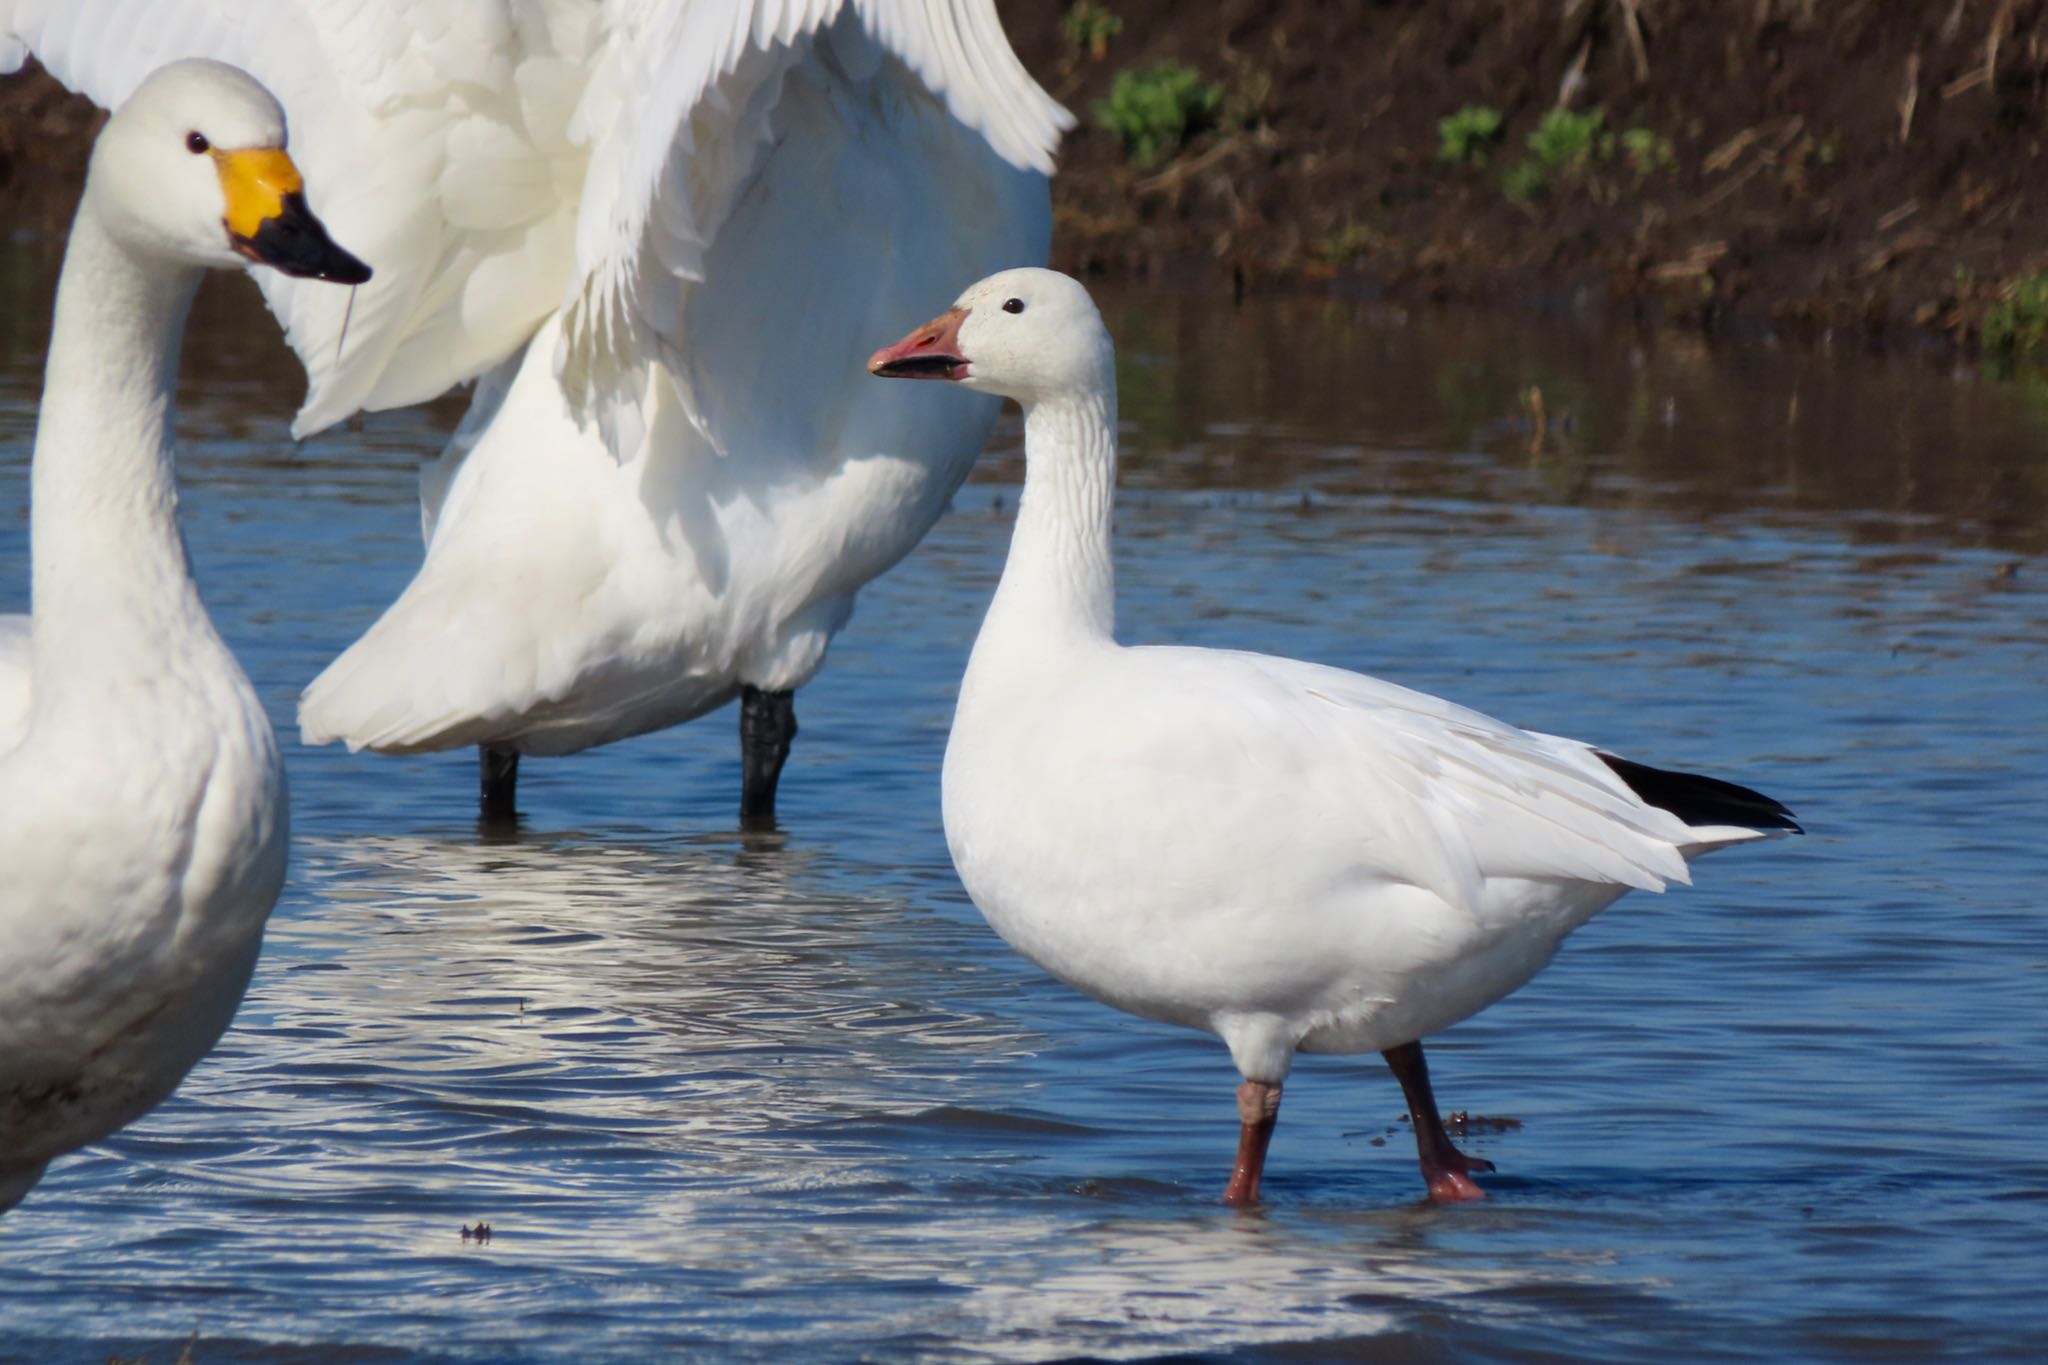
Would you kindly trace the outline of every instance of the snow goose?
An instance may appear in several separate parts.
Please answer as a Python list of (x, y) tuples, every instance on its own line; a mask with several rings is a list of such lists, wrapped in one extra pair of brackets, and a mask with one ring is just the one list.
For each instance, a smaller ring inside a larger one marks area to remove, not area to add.
[(1059, 979), (1115, 1007), (1221, 1035), (1239, 1071), (1240, 1146), (1225, 1201), (1254, 1203), (1284, 1081), (1296, 1052), (1381, 1052), (1407, 1095), (1429, 1198), (1446, 1203), (1482, 1197), (1471, 1173), (1492, 1169), (1451, 1144), (1432, 1097), (1421, 1040), (1520, 988), (1550, 959), (1566, 935), (1627, 891), (1688, 881), (1687, 859), (1719, 846), (1798, 829), (1771, 798), (1715, 779), (1646, 768), (1570, 740), (1520, 730), (1433, 697), (1335, 668), (1240, 651), (1119, 645), (1114, 638), (1111, 523), (1116, 457), (1116, 399), (1111, 341), (1087, 292), (1062, 274), (1025, 268), (997, 274), (967, 289), (950, 311), (869, 360), (876, 376), (941, 380), (1019, 401), (1025, 414), (1026, 477), (1008, 558), (962, 683), (943, 770), (943, 820), (949, 848), (969, 895), (1005, 941)]
[(103, 1137), (161, 1102), (220, 1036), (241, 1000), (286, 867), (287, 817), (284, 777), (273, 731), (252, 686), (212, 626), (191, 576), (177, 518), (170, 421), (183, 321), (204, 271), (255, 261), (304, 277), (360, 284), (370, 270), (334, 244), (306, 207), (278, 102), (240, 70), (210, 61), (185, 61), (157, 71), (116, 111), (98, 138), (61, 271), (31, 475), (32, 615), (0, 620), (0, 1062), (0, 1211), (19, 1201), (54, 1157)]
[(480, 375), (467, 417), (422, 481), (425, 562), (386, 613), (307, 688), (299, 711), (303, 739), (396, 755), (479, 745), (485, 816), (511, 815), (519, 755), (558, 755), (676, 724), (740, 697), (743, 818), (768, 820), (796, 724), (792, 692), (815, 673), (864, 584), (909, 552), (940, 513), (995, 419), (993, 399), (934, 415), (861, 374), (862, 339), (941, 305), (959, 280), (1046, 258), (1051, 226), (1046, 174), (1068, 116), (1023, 71), (988, 0), (310, 0), (261, 5), (203, 0), (0, 0), (0, 69), (29, 49), (56, 75), (107, 104), (154, 62), (190, 54), (233, 60), (292, 97), (295, 140), (309, 174), (362, 187), (334, 216), (334, 229), (380, 264), (343, 333), (344, 303), (282, 281), (264, 287), (311, 379), (295, 432), (310, 434), (356, 411), (414, 403)]

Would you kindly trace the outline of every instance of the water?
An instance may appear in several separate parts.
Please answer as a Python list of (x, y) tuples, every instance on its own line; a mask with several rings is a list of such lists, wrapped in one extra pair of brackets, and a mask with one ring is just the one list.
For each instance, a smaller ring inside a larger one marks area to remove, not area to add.
[[(2048, 794), (2048, 400), (2034, 387), (1941, 373), (1922, 358), (1707, 348), (1506, 319), (1408, 319), (1306, 300), (1231, 309), (1212, 299), (1115, 292), (1128, 432), (1118, 551), (1126, 638), (1245, 645), (1362, 668), (1654, 762), (1726, 773), (1789, 801), (1812, 833), (1708, 860), (1693, 891), (1629, 899), (1582, 931), (1531, 987), (1431, 1044), (1443, 1105), (1516, 1122), (1466, 1140), (1500, 1167), (1481, 1206), (1423, 1205), (1399, 1091), (1377, 1059), (1304, 1059), (1291, 1082), (1259, 1213), (1216, 1205), (1235, 1139), (1234, 1074), (1215, 1040), (1126, 1018), (1049, 982), (987, 932), (953, 879), (939, 828), (936, 779), (954, 685), (1000, 563), (1019, 470), (1014, 426), (925, 546), (868, 594), (801, 709), (779, 836), (737, 834), (733, 716), (526, 770), (517, 841), (477, 839), (470, 755), (392, 761), (291, 744), (294, 693), (396, 593), (417, 560), (414, 461), (438, 447), (452, 407), (381, 416), (292, 450), (279, 442), (299, 380), (245, 293), (215, 291), (193, 324), (184, 394), (186, 529), (210, 604), (286, 736), (296, 826), (292, 874), (238, 1024), (168, 1105), (108, 1143), (62, 1162), (0, 1229), (0, 1361), (173, 1360), (195, 1332), (194, 1362), (1137, 1357), (1186, 1353), (1260, 1360), (2037, 1359), (2048, 1336), (2039, 1245), (2048, 1200), (2048, 932), (2039, 903)], [(26, 603), (26, 471), (49, 259), (19, 248), (0, 262), (0, 607)], [(1539, 442), (1522, 391), (1535, 384), (1553, 428)]]

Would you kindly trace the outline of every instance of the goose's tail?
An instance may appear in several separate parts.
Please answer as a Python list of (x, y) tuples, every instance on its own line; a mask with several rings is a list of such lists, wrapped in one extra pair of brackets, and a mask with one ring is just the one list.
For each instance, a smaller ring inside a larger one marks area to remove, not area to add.
[(1727, 844), (1804, 832), (1787, 806), (1751, 788), (1708, 776), (1655, 768), (1596, 750), (1597, 756), (1646, 804), (1669, 812), (1690, 826), (1700, 851)]

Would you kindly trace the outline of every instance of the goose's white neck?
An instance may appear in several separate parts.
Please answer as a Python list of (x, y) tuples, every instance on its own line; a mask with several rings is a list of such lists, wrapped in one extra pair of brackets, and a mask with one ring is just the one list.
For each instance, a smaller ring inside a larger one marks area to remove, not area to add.
[(1108, 641), (1114, 632), (1114, 582), (1111, 537), (1117, 457), (1115, 388), (1113, 382), (1036, 401), (1025, 411), (1026, 475), (1009, 556), (983, 632), (1010, 628), (1042, 638), (1055, 632)]
[(196, 638), (216, 640), (193, 585), (179, 526), (169, 423), (184, 320), (202, 274), (198, 267), (140, 257), (110, 235), (87, 190), (71, 233), (58, 289), (31, 479), (32, 596), (37, 673), (62, 663), (68, 675), (81, 664), (126, 660), (147, 668), (151, 646)]

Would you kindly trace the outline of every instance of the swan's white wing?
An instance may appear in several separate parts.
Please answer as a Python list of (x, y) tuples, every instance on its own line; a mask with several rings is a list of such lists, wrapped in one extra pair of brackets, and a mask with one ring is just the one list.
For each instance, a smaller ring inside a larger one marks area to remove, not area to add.
[(1375, 876), (1425, 887), (1454, 904), (1478, 906), (1489, 878), (1558, 879), (1655, 890), (1690, 881), (1683, 850), (1699, 846), (1701, 835), (1669, 812), (1647, 805), (1585, 744), (1516, 728), (1447, 701), (1360, 674), (1277, 657), (1239, 652), (1161, 648), (1130, 651), (1133, 656), (1153, 656), (1165, 685), (1153, 690), (1168, 710), (1184, 710), (1180, 722), (1166, 719), (1181, 755), (1146, 760), (1185, 765), (1191, 773), (1231, 773), (1255, 790), (1262, 781), (1289, 798), (1272, 813), (1312, 808), (1320, 818), (1341, 818), (1360, 833), (1340, 856), (1351, 868), (1369, 867)]
[[(389, 613), (309, 687), (300, 710), (304, 735), (395, 751), (488, 741), (554, 754), (676, 722), (747, 682), (778, 689), (805, 682), (862, 585), (906, 554), (935, 520), (987, 436), (997, 405), (989, 399), (873, 380), (863, 357), (997, 268), (1044, 262), (1051, 229), (1046, 176), (1014, 163), (864, 28), (861, 10), (845, 3), (790, 9), (793, 41), (744, 39), (736, 65), (702, 89), (618, 73), (661, 57), (713, 61), (720, 43), (689, 28), (740, 12), (722, 0), (692, 1), (665, 30), (615, 33), (579, 118), (592, 145), (592, 203), (643, 137), (651, 138), (676, 197), (641, 204), (647, 241), (674, 230), (689, 252), (679, 272), (657, 259), (612, 301), (618, 321), (602, 327), (606, 394), (595, 425), (571, 408), (553, 367), (559, 354), (588, 379), (563, 314), (541, 325), (526, 359), (480, 382), (469, 418), (422, 485), (430, 542), (424, 567)], [(656, 111), (670, 95), (688, 104), (681, 134), (660, 133)], [(837, 12), (829, 28), (800, 28), (825, 11)]]
[[(629, 453), (638, 433), (614, 425), (635, 416), (648, 357), (668, 365), (692, 408), (693, 286), (707, 279), (707, 261), (742, 198), (758, 190), (764, 159), (781, 145), (791, 73), (818, 63), (831, 99), (869, 106), (838, 111), (837, 125), (899, 137), (909, 106), (934, 100), (1013, 171), (1044, 177), (1070, 116), (1032, 80), (1012, 51), (988, 0), (607, 0), (605, 53), (577, 117), (576, 132), (593, 156), (576, 226), (576, 273), (559, 362), (566, 389), (580, 405), (596, 408), (615, 450)], [(943, 176), (954, 168), (940, 163), (923, 171), (936, 202), (906, 202), (901, 217), (906, 229), (958, 235), (975, 229), (973, 222), (917, 223), (916, 213), (945, 208)], [(834, 202), (790, 202), (821, 240), (843, 225)], [(903, 241), (863, 241), (865, 260), (848, 262), (853, 276), (889, 268), (883, 257), (907, 251)], [(964, 197), (989, 194), (984, 172), (958, 188)], [(906, 145), (896, 154), (914, 159), (927, 148)]]
[[(357, 410), (419, 402), (512, 355), (546, 314), (567, 303), (572, 311), (560, 361), (578, 402), (636, 416), (650, 357), (669, 362), (688, 390), (690, 286), (705, 279), (707, 254), (761, 168), (789, 72), (819, 59), (879, 103), (934, 97), (1009, 166), (1043, 175), (1069, 116), (1034, 83), (1010, 50), (990, 0), (606, 0), (573, 6), (517, 0), (0, 0), (0, 71), (32, 52), (64, 83), (111, 107), (155, 67), (181, 57), (208, 56), (246, 68), (284, 101), (310, 198), (337, 238), (378, 272), (356, 295), (259, 271), (257, 277), (309, 374), (309, 392), (294, 429), (305, 436)], [(615, 451), (631, 452), (637, 432), (610, 427)], [(830, 224), (829, 206), (798, 209)]]
[(26, 732), (31, 700), (32, 663), (30, 653), (31, 617), (24, 615), (0, 615), (0, 756), (4, 756), (16, 746)]
[(309, 374), (309, 392), (294, 429), (307, 435), (359, 409), (399, 406), (433, 396), (513, 353), (560, 300), (573, 260), (574, 210), (585, 154), (567, 138), (598, 36), (596, 6), (539, 5), (513, 0), (0, 0), (0, 70), (13, 69), (27, 51), (67, 85), (112, 108), (158, 66), (182, 57), (209, 57), (245, 68), (270, 88), (287, 108), (293, 156), (306, 176), (309, 198), (339, 242), (373, 265), (375, 278), (355, 294), (262, 271), (253, 272)]

